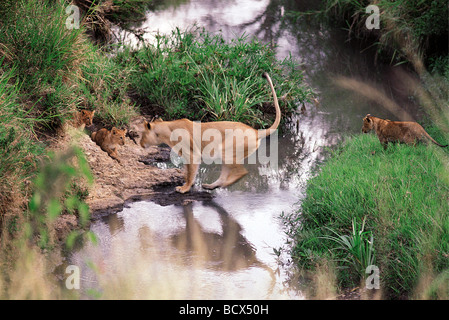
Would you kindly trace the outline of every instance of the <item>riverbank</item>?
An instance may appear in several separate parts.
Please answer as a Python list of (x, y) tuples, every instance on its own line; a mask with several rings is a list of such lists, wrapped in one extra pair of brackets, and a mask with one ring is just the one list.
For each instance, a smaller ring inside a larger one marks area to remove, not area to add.
[[(411, 147), (404, 145), (391, 145), (385, 152), (375, 135), (359, 135), (348, 139), (326, 162), (315, 177), (309, 180), (305, 197), (297, 214), (289, 219), (298, 223), (293, 231), (295, 244), (292, 256), (306, 277), (310, 269), (319, 274), (327, 280), (327, 292), (345, 291), (355, 287), (366, 288), (365, 283), (373, 271), (367, 268), (372, 264), (379, 269), (380, 290), (365, 290), (379, 298), (447, 299), (449, 278), (449, 200), (449, 152), (434, 145)], [(428, 128), (429, 133), (438, 140), (448, 142), (449, 134)]]
[[(284, 115), (294, 111), (296, 105), (308, 100), (312, 94), (310, 89), (302, 80), (302, 73), (293, 59), (276, 60), (273, 47), (242, 37), (228, 43), (218, 34), (211, 35), (203, 30), (195, 29), (185, 32), (176, 29), (172, 35), (161, 36), (157, 45), (148, 44), (139, 50), (122, 47), (113, 53), (110, 46), (102, 46), (92, 43), (92, 27), (85, 24), (97, 18), (104, 19), (107, 7), (99, 7), (95, 10), (82, 10), (80, 29), (67, 27), (67, 1), (8, 1), (8, 6), (0, 8), (0, 67), (0, 200), (0, 233), (2, 257), (0, 261), (0, 298), (57, 298), (65, 295), (49, 289), (54, 282), (49, 275), (54, 265), (51, 257), (62, 245), (70, 249), (82, 238), (95, 243), (95, 234), (86, 231), (92, 218), (118, 210), (131, 200), (155, 195), (160, 186), (173, 186), (182, 182), (182, 175), (179, 169), (159, 169), (147, 164), (159, 149), (144, 150), (132, 141), (132, 136), (126, 137), (126, 144), (118, 150), (123, 160), (120, 165), (92, 142), (87, 134), (79, 131), (73, 136), (66, 131), (78, 110), (95, 110), (92, 130), (114, 127), (132, 129), (132, 120), (143, 115), (149, 120), (158, 115), (167, 120), (183, 117), (199, 120), (236, 120), (260, 127), (271, 124), (274, 118), (271, 93), (261, 74), (269, 71), (276, 88)], [(181, 199), (169, 191), (167, 197), (157, 197), (161, 203), (180, 203), (210, 196), (199, 192)], [(79, 7), (91, 1), (77, 1)], [(22, 279), (28, 276), (29, 281), (22, 285)], [(33, 275), (41, 275), (42, 280), (37, 281)]]

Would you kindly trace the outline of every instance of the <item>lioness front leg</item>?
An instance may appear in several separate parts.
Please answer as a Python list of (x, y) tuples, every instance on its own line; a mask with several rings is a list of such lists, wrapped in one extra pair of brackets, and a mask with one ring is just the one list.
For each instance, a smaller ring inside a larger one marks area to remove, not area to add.
[(185, 193), (189, 191), (194, 183), (196, 175), (199, 165), (197, 164), (186, 164), (185, 167), (185, 185), (176, 187), (176, 191), (180, 193)]

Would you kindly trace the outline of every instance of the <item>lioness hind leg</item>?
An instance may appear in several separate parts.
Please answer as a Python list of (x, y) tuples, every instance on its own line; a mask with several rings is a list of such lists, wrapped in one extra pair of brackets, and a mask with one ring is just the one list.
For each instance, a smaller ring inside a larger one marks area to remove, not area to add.
[(231, 185), (236, 182), (248, 173), (246, 169), (240, 164), (222, 164), (222, 170), (220, 176), (214, 183), (210, 184), (203, 184), (202, 186), (203, 188), (212, 190), (218, 187), (225, 187)]
[(197, 164), (186, 164), (185, 167), (185, 185), (176, 187), (176, 191), (180, 193), (185, 193), (189, 191), (194, 183), (197, 172), (199, 165)]
[(221, 186), (225, 187), (233, 184), (245, 176), (248, 172), (243, 165), (239, 164), (238, 164), (231, 165), (232, 169), (228, 176), (226, 182)]

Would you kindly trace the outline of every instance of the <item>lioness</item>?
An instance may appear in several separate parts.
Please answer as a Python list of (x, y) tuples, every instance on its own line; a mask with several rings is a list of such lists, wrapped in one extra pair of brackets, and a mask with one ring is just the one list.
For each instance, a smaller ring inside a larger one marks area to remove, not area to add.
[(92, 124), (93, 119), (95, 111), (85, 110), (84, 109), (75, 113), (72, 122), (73, 127), (83, 130), (85, 126), (91, 126)]
[(388, 142), (396, 142), (405, 143), (409, 145), (414, 145), (418, 142), (426, 142), (430, 140), (435, 144), (441, 147), (446, 147), (449, 145), (442, 145), (437, 142), (426, 132), (422, 126), (415, 122), (407, 122), (386, 120), (375, 117), (368, 114), (363, 120), (362, 132), (367, 133), (374, 129), (381, 143), (386, 150)]
[(105, 128), (103, 128), (98, 131), (92, 133), (91, 137), (94, 142), (101, 147), (102, 150), (108, 153), (109, 156), (114, 159), (121, 164), (121, 161), (118, 156), (117, 151), (118, 145), (125, 145), (125, 138), (126, 130), (121, 130), (114, 127), (109, 131)]
[(223, 121), (200, 123), (195, 123), (187, 119), (168, 121), (157, 120), (150, 122), (145, 121), (140, 145), (144, 148), (164, 143), (168, 145), (184, 159), (185, 165), (185, 184), (176, 188), (179, 193), (186, 193), (191, 189), (201, 160), (212, 159), (222, 164), (222, 169), (219, 177), (213, 184), (203, 184), (202, 187), (206, 189), (212, 189), (229, 186), (237, 181), (248, 173), (242, 164), (244, 158), (248, 157), (258, 149), (261, 140), (274, 132), (280, 123), (281, 114), (275, 90), (268, 73), (262, 74), (267, 80), (272, 92), (276, 114), (275, 121), (270, 128), (263, 130), (257, 130), (245, 124), (239, 122)]

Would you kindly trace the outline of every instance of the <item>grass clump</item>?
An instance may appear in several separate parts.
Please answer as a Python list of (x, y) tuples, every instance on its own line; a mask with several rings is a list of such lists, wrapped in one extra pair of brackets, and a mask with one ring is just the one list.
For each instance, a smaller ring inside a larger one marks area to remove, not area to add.
[(0, 73), (0, 238), (4, 238), (3, 233), (14, 233), (17, 229), (18, 218), (26, 207), (26, 199), (23, 193), (24, 186), (29, 180), (36, 169), (38, 164), (38, 158), (43, 152), (44, 148), (42, 144), (36, 142), (31, 132), (27, 129), (31, 122), (26, 117), (25, 112), (18, 103), (18, 90), (16, 86), (10, 84), (13, 72), (13, 71)]
[[(427, 279), (427, 297), (447, 299), (449, 294), (447, 284), (447, 273), (449, 269), (449, 196), (448, 153), (433, 145), (412, 147), (404, 145), (391, 145), (385, 152), (375, 135), (360, 135), (350, 139), (338, 150), (333, 155), (322, 168), (317, 176), (309, 181), (305, 198), (298, 213), (299, 225), (295, 233), (296, 244), (292, 253), (300, 267), (306, 270), (313, 269), (327, 261), (337, 264), (337, 277), (340, 287), (356, 287), (365, 277), (366, 263), (374, 264), (379, 268), (381, 289), (385, 295), (395, 298), (414, 296), (423, 279)], [(449, 135), (441, 133), (447, 141)]]
[(138, 95), (147, 99), (148, 103), (164, 106), (165, 116), (171, 119), (182, 117), (206, 121), (224, 120), (233, 121), (241, 121), (251, 125), (264, 126), (272, 122), (271, 116), (267, 116), (264, 112), (274, 113), (270, 91), (265, 80), (260, 76), (267, 71), (273, 80), (284, 113), (292, 112), (299, 102), (308, 101), (312, 91), (304, 84), (302, 72), (298, 70), (297, 65), (290, 57), (282, 61), (276, 60), (274, 50), (267, 45), (255, 40), (250, 41), (244, 35), (227, 43), (221, 34), (214, 35), (199, 29), (183, 32), (176, 28), (170, 35), (158, 35), (156, 44), (145, 46), (137, 51), (128, 53), (138, 64), (140, 68), (133, 78), (132, 87)]

